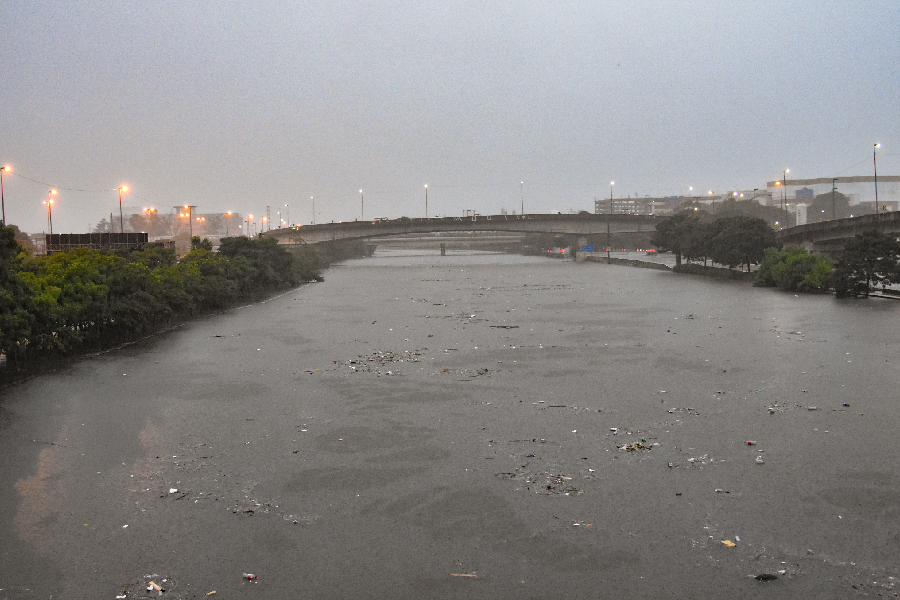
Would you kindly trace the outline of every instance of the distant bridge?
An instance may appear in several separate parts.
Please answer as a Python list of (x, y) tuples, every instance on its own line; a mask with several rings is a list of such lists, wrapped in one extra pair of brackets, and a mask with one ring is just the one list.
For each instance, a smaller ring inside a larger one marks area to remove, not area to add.
[(777, 240), (785, 246), (801, 246), (810, 251), (832, 254), (840, 252), (846, 239), (851, 238), (858, 234), (874, 229), (889, 235), (900, 235), (900, 212), (895, 211), (820, 222), (797, 226), (782, 230), (776, 233)]
[(367, 221), (342, 222), (277, 229), (260, 234), (265, 237), (275, 237), (281, 244), (314, 244), (339, 240), (363, 239), (417, 233), (470, 231), (489, 232), (546, 233), (572, 236), (579, 238), (609, 233), (621, 239), (623, 235), (642, 240), (641, 245), (649, 245), (649, 238), (662, 218), (657, 216), (605, 214), (528, 214), (524, 215), (481, 215), (462, 217), (381, 219)]

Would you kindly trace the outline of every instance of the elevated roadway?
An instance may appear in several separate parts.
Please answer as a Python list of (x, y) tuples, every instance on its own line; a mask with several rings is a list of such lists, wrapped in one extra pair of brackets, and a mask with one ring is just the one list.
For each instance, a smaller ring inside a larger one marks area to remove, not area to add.
[(602, 214), (528, 214), (524, 215), (480, 215), (465, 217), (421, 218), (404, 218), (389, 220), (355, 221), (301, 226), (271, 230), (260, 234), (265, 237), (274, 237), (282, 244), (313, 244), (342, 240), (360, 239), (434, 232), (458, 232), (463, 231), (537, 233), (562, 234), (580, 237), (610, 233), (611, 235), (636, 234), (650, 235), (662, 219), (658, 216)]
[(886, 234), (900, 236), (900, 212), (894, 211), (849, 218), (832, 220), (792, 227), (776, 232), (776, 239), (785, 246), (801, 246), (812, 252), (819, 252), (829, 254), (840, 252), (846, 239), (851, 238), (858, 234), (874, 229)]

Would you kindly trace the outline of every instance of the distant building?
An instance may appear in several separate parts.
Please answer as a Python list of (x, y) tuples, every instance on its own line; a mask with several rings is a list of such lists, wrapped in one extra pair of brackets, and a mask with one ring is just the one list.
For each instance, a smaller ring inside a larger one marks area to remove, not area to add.
[[(805, 179), (785, 179), (783, 195), (786, 208), (795, 212), (797, 202), (811, 199), (820, 194), (832, 191), (832, 185), (840, 192), (849, 198), (851, 206), (860, 206), (860, 214), (869, 214), (874, 212), (875, 188), (875, 176), (852, 176), (848, 177)], [(900, 176), (880, 175), (877, 178), (879, 210), (895, 210), (900, 202)], [(769, 205), (781, 206), (782, 198), (782, 180), (767, 181), (767, 192), (770, 198)]]

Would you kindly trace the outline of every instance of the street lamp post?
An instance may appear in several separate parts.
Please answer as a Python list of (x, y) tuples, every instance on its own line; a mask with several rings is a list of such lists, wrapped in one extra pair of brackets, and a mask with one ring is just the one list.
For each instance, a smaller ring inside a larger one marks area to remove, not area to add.
[(122, 204), (122, 191), (128, 191), (128, 187), (125, 185), (118, 187), (120, 211), (120, 233), (124, 233), (124, 226)]
[(246, 226), (245, 235), (250, 238), (250, 222), (254, 215), (250, 214), (249, 214), (246, 219)]
[(56, 189), (51, 189), (48, 193), (48, 198), (46, 202), (48, 209), (48, 219), (50, 234), (53, 235), (52, 224), (52, 207), (53, 201), (52, 196), (58, 193)]
[(714, 193), (711, 189), (708, 193), (712, 200), (712, 213), (715, 214), (715, 197)]
[(613, 189), (614, 181), (610, 181), (610, 207), (609, 214), (607, 217), (607, 263), (610, 264), (610, 255), (611, 241), (610, 224), (611, 216), (613, 212)]
[(226, 227), (226, 237), (229, 237), (229, 219), (231, 215), (232, 217), (232, 211), (229, 211), (225, 213)]
[(312, 224), (315, 225), (315, 209), (314, 196), (311, 196), (312, 208)]
[(425, 195), (425, 217), (428, 218), (428, 185), (426, 184), (424, 185)]
[(265, 226), (268, 219), (267, 217), (261, 217), (260, 222), (260, 234), (262, 234), (265, 230)]
[(875, 212), (877, 215), (879, 211), (878, 204), (878, 199), (877, 176), (877, 164), (876, 159), (877, 149), (882, 145), (879, 143), (875, 143), (873, 149), (873, 158), (874, 180), (875, 202)]
[(782, 190), (782, 209), (786, 211), (786, 189), (785, 191), (786, 183), (786, 173), (790, 172), (790, 169), (786, 169), (783, 171)]
[(6, 225), (5, 218), (5, 200), (3, 194), (3, 173), (12, 171), (10, 165), (4, 165), (0, 170), (0, 205), (2, 205), (2, 224), (5, 228)]
[(148, 234), (152, 228), (152, 214), (156, 212), (156, 210), (153, 206), (148, 208), (144, 208), (143, 210), (146, 214)]
[(184, 205), (183, 209), (184, 207), (189, 211), (187, 215), (189, 223), (189, 237), (193, 238), (193, 231), (192, 227), (193, 223), (192, 209), (195, 207), (191, 205)]
[(363, 190), (361, 189), (359, 190), (361, 201), (361, 215), (360, 220), (364, 220), (364, 201)]
[(836, 220), (836, 211), (835, 194), (836, 186), (835, 184), (838, 178), (833, 178), (832, 199), (832, 220)]
[(520, 188), (521, 210), (521, 215), (524, 215), (524, 182), (520, 180)]

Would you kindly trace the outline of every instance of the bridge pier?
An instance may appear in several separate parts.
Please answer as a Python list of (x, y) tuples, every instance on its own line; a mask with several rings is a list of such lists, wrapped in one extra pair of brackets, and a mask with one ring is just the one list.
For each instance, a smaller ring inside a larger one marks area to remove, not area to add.
[(576, 262), (584, 262), (588, 256), (582, 250), (583, 247), (588, 244), (587, 236), (579, 236), (577, 239), (576, 244), (574, 249), (575, 259)]

